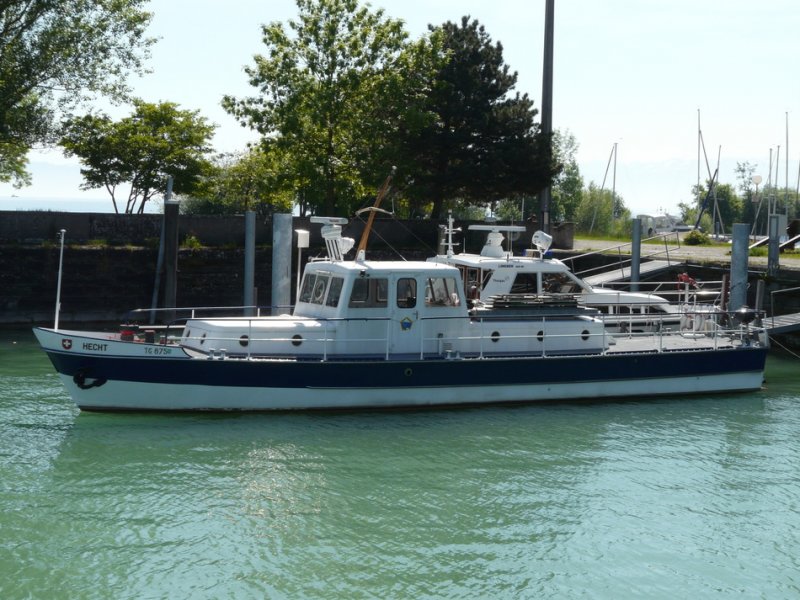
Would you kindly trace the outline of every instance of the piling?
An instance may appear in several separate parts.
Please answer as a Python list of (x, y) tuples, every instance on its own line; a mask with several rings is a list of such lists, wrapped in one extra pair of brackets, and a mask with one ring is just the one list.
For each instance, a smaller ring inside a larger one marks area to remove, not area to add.
[(733, 233), (731, 257), (730, 276), (731, 286), (730, 284), (729, 310), (734, 312), (746, 304), (747, 285), (748, 283), (747, 276), (749, 249), (748, 250), (749, 232), (749, 227), (747, 224), (735, 223), (733, 226)]
[(631, 283), (630, 288), (632, 292), (638, 292), (639, 290), (641, 255), (641, 218), (632, 218), (632, 241), (631, 272), (630, 279)]
[(245, 316), (254, 316), (256, 301), (254, 280), (255, 282), (255, 249), (256, 227), (256, 217), (255, 212), (248, 209), (245, 213), (245, 254), (244, 277), (244, 286), (243, 303)]
[(292, 214), (273, 214), (273, 244), (271, 296), (272, 314), (277, 315), (287, 312), (291, 304), (291, 264), (292, 242)]

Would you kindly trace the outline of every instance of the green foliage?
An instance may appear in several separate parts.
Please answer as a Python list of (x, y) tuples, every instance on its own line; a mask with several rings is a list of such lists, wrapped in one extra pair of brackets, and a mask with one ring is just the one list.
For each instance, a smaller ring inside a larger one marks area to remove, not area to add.
[(687, 245), (711, 245), (711, 240), (707, 234), (699, 230), (695, 229), (687, 233), (683, 238), (683, 242)]
[[(701, 198), (701, 203), (705, 206), (705, 211), (709, 216), (707, 225), (702, 225), (706, 231), (714, 232), (714, 220), (715, 216), (722, 231), (730, 231), (733, 223), (743, 221), (744, 216), (743, 211), (744, 205), (741, 198), (737, 195), (733, 186), (729, 184), (718, 184), (713, 187), (712, 193), (708, 194), (708, 190), (707, 186), (693, 187), (694, 196)], [(696, 212), (693, 219), (692, 224), (696, 219)]]
[(556, 130), (553, 137), (553, 144), (554, 160), (561, 167), (561, 171), (556, 176), (552, 184), (550, 213), (553, 221), (576, 221), (578, 209), (582, 200), (584, 184), (577, 161), (578, 144), (573, 134), (568, 131), (564, 132)]
[(210, 152), (209, 142), (214, 129), (197, 111), (179, 110), (176, 104), (168, 102), (152, 104), (135, 99), (133, 115), (114, 122), (106, 115), (88, 115), (71, 119), (66, 124), (61, 142), (66, 155), (78, 155), (83, 166), (81, 173), (85, 179), (81, 189), (105, 188), (110, 195), (116, 212), (119, 212), (117, 201), (118, 187), (130, 183), (124, 209), (125, 214), (143, 213), (146, 203), (155, 196), (164, 192), (167, 176), (174, 178), (173, 189), (176, 194), (190, 193), (197, 187), (202, 177), (210, 171), (212, 165), (204, 156)]
[(152, 15), (142, 10), (146, 0), (27, 0), (0, 2), (0, 181), (13, 181), (18, 187), (30, 183), (25, 155), (34, 145), (52, 145), (57, 139), (58, 120), (92, 97), (103, 94), (114, 101), (126, 97), (125, 77), (130, 72), (143, 73), (143, 63), (154, 40), (144, 35)]
[(592, 235), (605, 235), (613, 237), (624, 235), (630, 235), (631, 229), (631, 214), (620, 197), (609, 190), (601, 190), (592, 182), (588, 188), (583, 191), (580, 203), (577, 208), (575, 215), (576, 231)]
[(431, 64), (436, 54), (428, 41), (409, 44), (402, 21), (385, 18), (384, 11), (359, 8), (358, 0), (297, 0), (299, 18), (288, 22), (289, 31), (280, 23), (272, 23), (262, 28), (266, 54), (255, 57), (255, 65), (245, 68), (251, 84), (258, 90), (258, 95), (242, 99), (226, 96), (222, 105), (241, 122), (262, 134), (270, 154), (276, 148), (285, 161), (285, 171), (293, 181), (302, 215), (307, 211), (346, 215), (367, 196), (371, 196), (398, 156), (390, 142), (401, 128), (418, 127), (425, 119), (417, 113), (418, 97), (430, 78)]
[(179, 247), (190, 249), (199, 249), (203, 247), (203, 246), (199, 239), (195, 235), (191, 234), (187, 234), (184, 238)]
[(294, 197), (292, 180), (286, 176), (288, 160), (282, 150), (275, 145), (271, 147), (254, 148), (243, 154), (225, 155), (218, 157), (214, 168), (193, 193), (182, 204), (181, 209), (184, 214), (239, 214), (250, 209), (256, 211), (260, 217), (266, 217), (275, 212), (291, 212)]
[(552, 164), (549, 139), (539, 133), (539, 126), (533, 121), (537, 112), (527, 95), (511, 94), (518, 78), (504, 63), (502, 44), (494, 44), (482, 25), (463, 16), (460, 24), (449, 22), (431, 30), (442, 40), (445, 56), (427, 92), (425, 102), (426, 112), (435, 116), (432, 125), (407, 134), (403, 147), (416, 164), (413, 183), (406, 192), (422, 205), (431, 205), (432, 216), (441, 218), (455, 202), (480, 205), (537, 193), (547, 185), (557, 170)]

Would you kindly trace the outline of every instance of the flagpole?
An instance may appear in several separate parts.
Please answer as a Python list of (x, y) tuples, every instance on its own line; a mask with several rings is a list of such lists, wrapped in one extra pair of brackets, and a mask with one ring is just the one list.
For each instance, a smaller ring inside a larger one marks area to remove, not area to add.
[(65, 229), (60, 229), (60, 247), (59, 264), (57, 282), (57, 292), (55, 309), (54, 330), (58, 331), (59, 325), (60, 302), (61, 290), (62, 276), (63, 256), (65, 235), (66, 231)]

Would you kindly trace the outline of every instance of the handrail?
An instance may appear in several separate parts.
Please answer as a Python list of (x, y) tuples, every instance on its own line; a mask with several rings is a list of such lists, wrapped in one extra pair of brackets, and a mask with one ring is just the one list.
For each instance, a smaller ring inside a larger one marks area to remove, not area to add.
[[(678, 232), (670, 232), (643, 239), (642, 243), (649, 242), (653, 240), (661, 240), (664, 244), (664, 249), (641, 255), (641, 258), (653, 258), (665, 255), (667, 261), (671, 266), (670, 250), (677, 250), (681, 248)], [(622, 249), (630, 245), (632, 254), (632, 242), (625, 242), (620, 244), (570, 257), (563, 259), (562, 262), (567, 263), (574, 266), (574, 261), (596, 255), (603, 255), (608, 256), (609, 252), (615, 251), (619, 259), (618, 263), (622, 272), (624, 265), (631, 264), (631, 259), (622, 260)], [(608, 265), (595, 267), (578, 272), (571, 266), (570, 268), (575, 274), (580, 276), (600, 270), (607, 270)], [(674, 234), (677, 246), (669, 246), (666, 239), (673, 236)]]
[[(702, 311), (685, 311), (684, 315), (697, 317), (688, 327), (682, 326), (677, 330), (669, 330), (664, 325), (664, 320), (668, 315), (640, 315), (660, 324), (653, 331), (635, 332), (629, 330), (625, 334), (611, 335), (604, 326), (600, 331), (573, 333), (547, 332), (541, 336), (549, 317), (532, 316), (528, 322), (541, 323), (541, 329), (536, 328), (526, 333), (504, 332), (502, 338), (510, 340), (537, 339), (539, 345), (528, 349), (519, 345), (508, 350), (511, 355), (539, 356), (544, 357), (560, 354), (564, 350), (549, 344), (553, 340), (581, 337), (585, 341), (602, 335), (602, 345), (587, 348), (589, 352), (608, 353), (610, 348), (608, 339), (636, 338), (653, 340), (648, 349), (659, 352), (665, 351), (665, 340), (676, 336), (713, 341), (713, 347), (717, 349), (722, 338), (744, 340), (760, 333), (765, 327), (748, 324), (735, 324), (732, 313)], [(486, 358), (484, 340), (490, 339), (494, 342), (493, 334), (487, 335), (484, 325), (495, 322), (509, 322), (505, 317), (492, 315), (483, 315), (469, 320), (478, 323), (477, 329), (464, 331), (449, 337), (426, 335), (426, 323), (447, 320), (464, 320), (463, 316), (420, 317), (418, 325), (421, 329), (419, 355), (421, 360), (430, 352), (450, 358), (449, 350), (464, 358)], [(323, 325), (321, 335), (305, 337), (303, 343), (321, 343), (321, 352), (308, 357), (321, 356), (322, 361), (330, 360), (331, 343), (350, 344), (362, 347), (371, 343), (383, 348), (381, 352), (386, 360), (390, 360), (392, 336), (337, 338), (330, 326), (336, 323), (352, 321), (385, 321), (389, 333), (393, 321), (390, 317), (362, 318), (338, 318), (318, 319)], [(253, 337), (252, 318), (242, 318), (248, 321), (248, 336), (247, 351), (237, 354), (250, 360), (256, 357), (284, 356), (285, 352), (252, 352), (253, 342), (279, 343), (294, 342), (288, 331), (277, 337)], [(236, 358), (236, 353), (222, 347), (208, 345), (209, 358), (225, 357)], [(193, 337), (185, 339), (202, 339), (206, 342), (224, 342), (241, 343), (240, 337), (215, 336), (211, 337)], [(453, 347), (449, 343), (466, 341), (474, 343)], [(363, 354), (374, 355), (378, 347), (372, 346), (373, 350)], [(596, 315), (599, 319), (604, 320), (604, 315)], [(732, 323), (724, 327), (723, 322)], [(724, 321), (721, 316), (729, 316)]]

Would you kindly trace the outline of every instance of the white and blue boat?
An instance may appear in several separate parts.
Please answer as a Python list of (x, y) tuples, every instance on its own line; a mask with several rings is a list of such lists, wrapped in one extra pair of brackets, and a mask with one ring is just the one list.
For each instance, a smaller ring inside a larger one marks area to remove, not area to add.
[(743, 311), (737, 318), (698, 333), (663, 327), (640, 334), (613, 336), (607, 331), (600, 311), (579, 304), (575, 297), (545, 293), (497, 295), (475, 306), (468, 301), (460, 269), (444, 262), (367, 260), (361, 244), (355, 259), (345, 259), (353, 241), (341, 236), (344, 219), (314, 218), (322, 225), (329, 256), (306, 265), (298, 298), (291, 315), (188, 318), (178, 336), (145, 331), (89, 332), (40, 327), (33, 330), (75, 403), (85, 411), (251, 411), (445, 406), (715, 393), (758, 390), (762, 386), (767, 349), (762, 330), (753, 324), (753, 311)]

